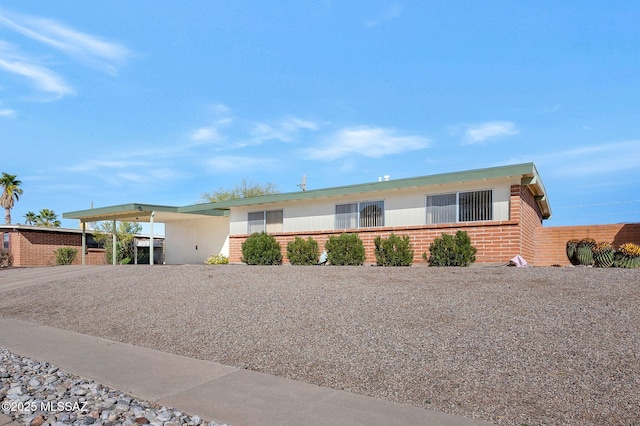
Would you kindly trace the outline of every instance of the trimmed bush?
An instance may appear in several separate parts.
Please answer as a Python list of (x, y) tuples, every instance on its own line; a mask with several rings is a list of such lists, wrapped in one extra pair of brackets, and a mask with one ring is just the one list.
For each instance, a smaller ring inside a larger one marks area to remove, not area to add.
[(350, 234), (344, 233), (338, 236), (330, 236), (329, 239), (325, 245), (328, 257), (328, 262), (332, 265), (363, 265), (365, 258), (365, 253), (364, 244), (357, 234)]
[(319, 255), (319, 249), (318, 244), (314, 239), (310, 237), (306, 240), (297, 236), (295, 239), (287, 244), (287, 256), (291, 265), (315, 265), (318, 263)]
[(211, 255), (210, 257), (206, 259), (204, 263), (209, 265), (213, 265), (228, 264), (229, 262), (229, 258), (223, 255)]
[(10, 250), (4, 248), (0, 248), (0, 268), (4, 268), (11, 267), (13, 264), (13, 256)]
[(374, 239), (375, 248), (374, 252), (378, 266), (410, 266), (413, 261), (414, 252), (408, 236), (397, 236), (392, 233), (388, 238), (384, 239), (379, 236)]
[(77, 256), (78, 250), (72, 247), (60, 247), (54, 251), (55, 257), (56, 265), (71, 265)]
[(261, 233), (255, 233), (249, 236), (242, 244), (241, 248), (242, 252), (242, 256), (241, 261), (250, 265), (280, 265), (282, 262), (282, 258), (281, 247), (277, 240), (271, 235), (263, 232)]
[[(455, 236), (443, 233), (441, 238), (437, 238), (430, 244), (429, 249), (430, 255), (428, 259), (430, 266), (468, 266), (475, 261), (475, 256), (478, 250), (471, 245), (471, 240), (466, 231), (457, 231)], [(422, 257), (427, 260), (426, 252)]]

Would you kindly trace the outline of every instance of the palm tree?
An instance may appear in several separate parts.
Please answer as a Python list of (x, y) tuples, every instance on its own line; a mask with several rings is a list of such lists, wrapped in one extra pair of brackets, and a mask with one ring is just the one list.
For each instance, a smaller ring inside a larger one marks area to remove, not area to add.
[(52, 210), (46, 208), (41, 210), (37, 219), (38, 224), (43, 226), (50, 227), (61, 227), (61, 222), (57, 218), (57, 214)]
[(38, 215), (31, 211), (29, 211), (24, 215), (25, 219), (25, 224), (28, 225), (36, 225), (38, 221)]
[(23, 183), (19, 180), (18, 180), (16, 175), (11, 175), (4, 172), (0, 178), (0, 185), (4, 189), (0, 197), (0, 206), (5, 209), (5, 220), (6, 224), (11, 224), (11, 210), (14, 206), (15, 201), (19, 201), (19, 196), (24, 192), (19, 186)]

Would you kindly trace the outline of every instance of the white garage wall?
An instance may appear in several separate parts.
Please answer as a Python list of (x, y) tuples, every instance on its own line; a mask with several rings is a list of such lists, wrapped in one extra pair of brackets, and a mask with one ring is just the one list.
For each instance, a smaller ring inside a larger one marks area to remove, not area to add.
[(229, 231), (229, 217), (212, 217), (200, 219), (170, 222), (165, 223), (165, 263), (170, 264), (202, 264), (211, 255), (229, 255), (228, 239)]

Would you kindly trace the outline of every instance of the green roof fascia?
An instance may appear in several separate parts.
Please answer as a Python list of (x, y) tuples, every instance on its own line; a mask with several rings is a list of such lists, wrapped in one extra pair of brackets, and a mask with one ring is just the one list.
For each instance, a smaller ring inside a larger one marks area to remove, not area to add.
[[(213, 209), (228, 209), (234, 207), (318, 198), (373, 192), (451, 183), (499, 178), (513, 176), (520, 176), (524, 179), (534, 179), (542, 194), (534, 194), (540, 196), (546, 194), (533, 162), (513, 165), (441, 174), (418, 177), (406, 178), (321, 189), (274, 194), (209, 203), (198, 204), (179, 208), (180, 213), (201, 213)], [(547, 214), (543, 210), (543, 216)]]
[(124, 204), (91, 209), (68, 212), (62, 214), (62, 217), (66, 219), (78, 219), (82, 221), (111, 220), (120, 217), (129, 217), (137, 212), (141, 214), (151, 214), (152, 211), (171, 212), (178, 213), (178, 207), (132, 203), (128, 204)]

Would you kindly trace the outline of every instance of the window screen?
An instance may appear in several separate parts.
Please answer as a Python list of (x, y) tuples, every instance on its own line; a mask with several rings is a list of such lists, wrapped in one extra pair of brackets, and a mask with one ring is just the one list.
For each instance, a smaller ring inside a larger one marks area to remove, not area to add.
[(426, 203), (426, 224), (452, 223), (456, 222), (456, 193), (450, 194), (443, 194), (427, 196)]
[(492, 190), (485, 190), (483, 191), (465, 192), (459, 194), (459, 221), (463, 222), (468, 221), (479, 221), (492, 220)]
[(362, 202), (359, 204), (360, 220), (359, 227), (377, 227), (384, 226), (384, 201), (371, 201), (367, 202)]
[(336, 205), (335, 224), (335, 229), (348, 229), (357, 228), (358, 224), (357, 203), (351, 203), (349, 204), (342, 204)]

